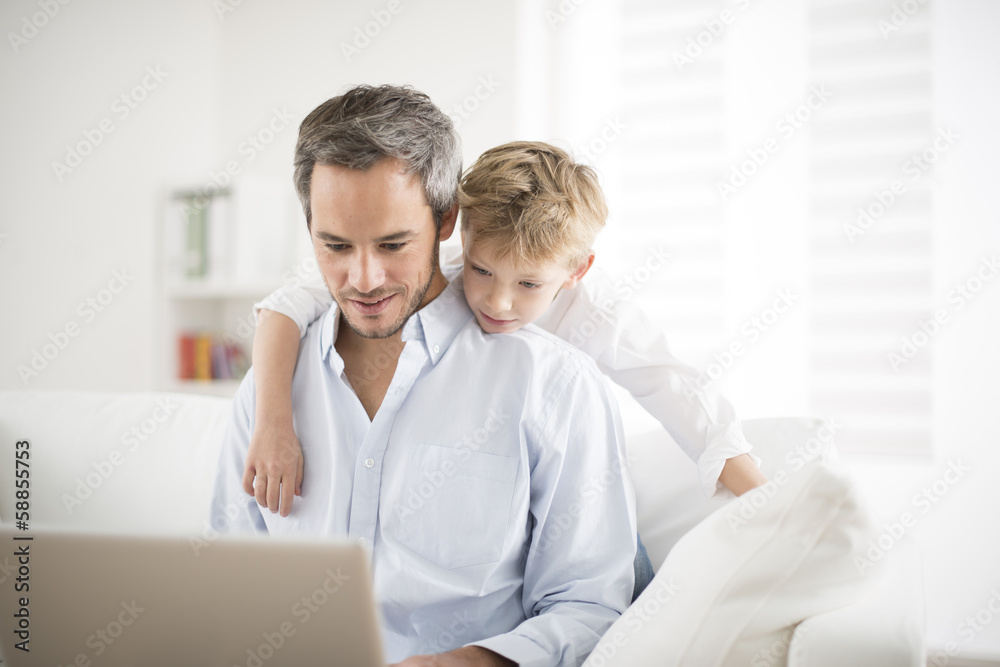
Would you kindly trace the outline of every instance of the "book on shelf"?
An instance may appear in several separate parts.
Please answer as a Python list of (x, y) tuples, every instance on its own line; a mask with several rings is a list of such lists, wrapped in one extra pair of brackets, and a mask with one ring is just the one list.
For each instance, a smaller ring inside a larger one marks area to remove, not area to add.
[(205, 334), (200, 334), (195, 337), (194, 354), (194, 379), (201, 380), (213, 379), (211, 368), (211, 339), (209, 335)]
[(184, 332), (179, 335), (178, 340), (179, 358), (178, 377), (182, 380), (241, 380), (249, 368), (249, 359), (242, 347), (225, 336), (208, 332)]
[(311, 243), (295, 192), (284, 181), (260, 176), (244, 175), (229, 187), (222, 189), (198, 189), (176, 190), (170, 195), (163, 239), (170, 280), (175, 283), (198, 282), (249, 284), (279, 280), (288, 273), (298, 250), (304, 249), (311, 255)]
[(179, 282), (208, 280), (213, 281), (224, 281), (231, 277), (229, 262), (229, 249), (231, 244), (230, 193), (227, 189), (212, 192), (182, 191), (175, 192), (170, 201), (164, 238), (166, 248), (167, 268), (172, 280)]

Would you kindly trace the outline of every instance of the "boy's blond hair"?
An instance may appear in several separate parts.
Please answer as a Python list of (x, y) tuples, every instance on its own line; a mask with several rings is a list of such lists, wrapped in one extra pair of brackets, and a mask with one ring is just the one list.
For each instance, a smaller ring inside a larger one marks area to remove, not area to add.
[(609, 212), (594, 169), (576, 162), (563, 150), (542, 142), (513, 142), (485, 151), (461, 179), (458, 198), (462, 213), (462, 230), (476, 240), (489, 243), (500, 259), (510, 256), (516, 264), (564, 263), (573, 269), (589, 255), (595, 237), (605, 224)]

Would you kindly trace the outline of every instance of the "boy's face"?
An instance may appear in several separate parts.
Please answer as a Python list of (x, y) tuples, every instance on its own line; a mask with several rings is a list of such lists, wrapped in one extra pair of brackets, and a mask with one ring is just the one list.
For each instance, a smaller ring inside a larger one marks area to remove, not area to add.
[(509, 256), (499, 259), (495, 248), (486, 243), (476, 241), (474, 235), (463, 231), (464, 261), (463, 275), (466, 299), (484, 333), (510, 333), (539, 318), (551, 304), (560, 288), (572, 289), (593, 262), (593, 254), (576, 269), (566, 268), (565, 262), (516, 266)]

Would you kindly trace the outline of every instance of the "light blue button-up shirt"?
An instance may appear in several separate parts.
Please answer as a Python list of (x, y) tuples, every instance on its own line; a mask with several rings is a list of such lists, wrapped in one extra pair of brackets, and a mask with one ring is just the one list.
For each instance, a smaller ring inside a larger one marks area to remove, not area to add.
[[(256, 409), (252, 370), (239, 388), (220, 460), (212, 503), (212, 520), (217, 529), (266, 532), (272, 535), (351, 536), (370, 546), (375, 597), (380, 606), (386, 655), (392, 663), (420, 653), (439, 653), (470, 644), (486, 647), (524, 666), (579, 665), (628, 604), (632, 590), (636, 532), (633, 491), (625, 468), (624, 442), (617, 406), (593, 361), (564, 342), (530, 325), (512, 334), (484, 334), (466, 303), (459, 277), (432, 302), (409, 318), (401, 334), (405, 343), (391, 383), (374, 420), (370, 420), (344, 373), (344, 363), (334, 347), (340, 319), (336, 303), (303, 337), (293, 381), (294, 426), (306, 460), (302, 493), (287, 519), (263, 510), (242, 489), (241, 480)], [(232, 502), (240, 507), (237, 520), (225, 516)]]

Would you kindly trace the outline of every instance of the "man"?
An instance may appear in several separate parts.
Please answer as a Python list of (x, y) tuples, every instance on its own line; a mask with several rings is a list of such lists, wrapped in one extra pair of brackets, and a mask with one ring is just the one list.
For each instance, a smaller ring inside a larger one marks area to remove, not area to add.
[[(578, 351), (531, 326), (511, 334), (484, 334), (463, 298), (460, 280), (448, 285), (438, 266), (438, 246), (454, 231), (461, 149), (450, 121), (424, 95), (405, 88), (361, 86), (322, 104), (303, 121), (296, 150), (296, 187), (303, 204), (320, 270), (336, 303), (309, 328), (300, 346), (292, 388), (294, 425), (308, 465), (303, 495), (287, 518), (265, 512), (242, 489), (244, 459), (254, 427), (255, 388), (251, 371), (240, 387), (220, 461), (212, 509), (215, 526), (282, 534), (350, 536), (371, 547), (375, 595), (381, 607), (387, 656), (403, 665), (579, 665), (628, 603), (632, 587), (635, 540), (634, 498), (625, 475), (619, 414), (594, 364)], [(234, 502), (243, 510), (236, 522), (227, 522), (224, 511)]]

